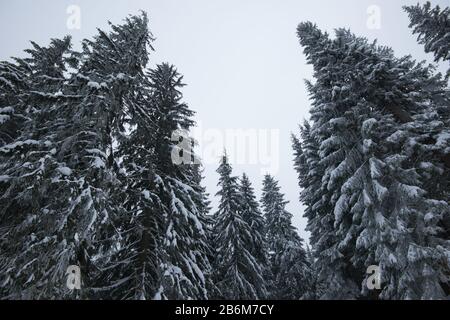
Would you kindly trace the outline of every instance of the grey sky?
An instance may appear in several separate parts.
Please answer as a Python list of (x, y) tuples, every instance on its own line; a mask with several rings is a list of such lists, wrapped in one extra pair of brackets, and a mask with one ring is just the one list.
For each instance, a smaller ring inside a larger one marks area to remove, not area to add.
[[(401, 6), (407, 4), (414, 4), (418, 1), (380, 0), (346, 0), (341, 1), (331, 0), (302, 1), (286, 0), (135, 0), (131, 1), (91, 0), (80, 1), (42, 0), (0, 0), (0, 59), (4, 60), (12, 56), (23, 56), (22, 50), (29, 47), (29, 39), (46, 46), (50, 37), (60, 37), (71, 33), (75, 49), (79, 47), (80, 40), (94, 35), (97, 27), (107, 29), (107, 20), (118, 23), (128, 14), (135, 14), (141, 9), (149, 14), (151, 31), (157, 39), (154, 45), (156, 52), (152, 54), (151, 65), (166, 61), (174, 64), (183, 75), (187, 85), (183, 91), (187, 103), (197, 112), (196, 120), (200, 122), (203, 129), (280, 129), (279, 157), (280, 167), (276, 176), (289, 203), (288, 208), (294, 215), (294, 221), (302, 237), (307, 238), (301, 205), (298, 200), (299, 191), (296, 174), (293, 169), (290, 133), (295, 132), (302, 119), (308, 117), (309, 103), (303, 80), (312, 78), (311, 67), (307, 65), (295, 34), (298, 22), (309, 20), (317, 23), (319, 27), (330, 32), (335, 28), (344, 27), (359, 35), (366, 36), (372, 40), (377, 38), (380, 44), (392, 46), (397, 55), (411, 54), (415, 59), (432, 61), (431, 55), (425, 55), (408, 28), (409, 21)], [(260, 165), (234, 165), (235, 173), (240, 174), (245, 170), (255, 185), (259, 197), (262, 178)], [(69, 5), (78, 5), (81, 10), (81, 29), (69, 30), (66, 25), (68, 15), (66, 11)], [(204, 184), (212, 195), (217, 192), (216, 164), (206, 164)], [(380, 30), (367, 27), (368, 15), (367, 10), (373, 4), (380, 8)], [(435, 4), (448, 7), (449, 1), (431, 1)]]

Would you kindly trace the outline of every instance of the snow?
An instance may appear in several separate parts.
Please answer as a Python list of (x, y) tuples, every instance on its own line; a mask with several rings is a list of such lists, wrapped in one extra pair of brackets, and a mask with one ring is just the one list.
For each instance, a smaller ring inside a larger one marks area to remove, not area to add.
[(104, 158), (107, 158), (106, 153), (96, 148), (91, 148), (93, 149), (86, 149), (86, 152), (93, 154), (99, 155), (100, 156)]
[(6, 115), (0, 114), (0, 124), (3, 124), (10, 120), (10, 116), (8, 115)]
[(160, 286), (160, 288), (158, 290), (155, 294), (153, 298), (153, 300), (162, 300), (162, 294), (164, 290), (162, 286)]
[(374, 140), (368, 139), (364, 139), (363, 142), (363, 151), (366, 153), (370, 153), (372, 149), (372, 147), (376, 144), (372, 141)]
[(89, 81), (87, 85), (88, 87), (99, 90), (101, 87), (102, 86), (98, 83), (93, 81)]
[(335, 85), (332, 89), (332, 99), (334, 99), (339, 92), (340, 91), (340, 87), (336, 86)]
[(14, 87), (12, 83), (10, 81), (3, 77), (0, 77), (0, 82), (2, 82), (11, 88), (12, 88)]
[(92, 163), (92, 167), (97, 168), (105, 168), (106, 166), (104, 161), (99, 157), (94, 157), (94, 161)]
[(441, 132), (437, 137), (436, 146), (440, 148), (445, 148), (450, 149), (450, 132)]
[(90, 78), (80, 73), (79, 73), (75, 76), (78, 78), (83, 80), (90, 81)]
[(419, 167), (422, 169), (431, 169), (435, 166), (430, 162), (420, 162)]
[(206, 284), (204, 275), (203, 273), (199, 267), (196, 263), (192, 261), (192, 262), (191, 266), (197, 275), (200, 279), (200, 281), (204, 284), (205, 282)]
[(372, 184), (374, 188), (376, 194), (378, 198), (379, 199), (381, 200), (385, 198), (385, 197), (388, 193), (388, 189), (380, 184), (378, 181), (373, 181)]
[(9, 114), (14, 113), (14, 108), (9, 106), (10, 107), (6, 107), (0, 108), (0, 113), (5, 114)]
[(372, 205), (372, 200), (367, 190), (364, 189), (363, 192), (363, 201), (365, 206), (368, 207)]
[(0, 150), (2, 152), (8, 153), (10, 151), (18, 147), (20, 147), (26, 145), (38, 145), (39, 143), (40, 142), (35, 140), (29, 139), (28, 139), (24, 141), (17, 141), (13, 143), (3, 146)]
[(146, 190), (143, 190), (142, 193), (143, 194), (145, 199), (148, 200), (152, 199), (150, 197), (150, 191)]
[(398, 130), (395, 132), (390, 136), (387, 139), (388, 142), (396, 144), (400, 143), (403, 139), (407, 137), (407, 133), (406, 132), (401, 130)]
[[(93, 226), (96, 220), (97, 220), (98, 214), (97, 210), (94, 209), (90, 220), (88, 225), (86, 229), (86, 232), (88, 232)], [(90, 197), (87, 205), (85, 206), (88, 208), (90, 208), (91, 207), (93, 203), (93, 199)]]
[(345, 117), (340, 117), (338, 118), (334, 118), (329, 121), (330, 124), (334, 126), (341, 127), (342, 127), (347, 124), (348, 121), (347, 120)]
[(171, 265), (165, 270), (164, 275), (164, 276), (177, 275), (181, 275), (183, 274), (182, 269), (176, 266)]
[(173, 212), (180, 213), (187, 219), (185, 220), (191, 219), (193, 222), (198, 232), (203, 235), (205, 231), (203, 230), (203, 226), (200, 222), (196, 214), (194, 214), (188, 210), (186, 209), (185, 205), (175, 194), (173, 190), (171, 190), (171, 198), (172, 196), (171, 207), (173, 211)]
[(384, 165), (385, 164), (376, 158), (373, 157), (369, 159), (370, 169), (370, 171), (372, 179), (382, 178), (382, 172), (381, 170)]
[(166, 231), (166, 236), (169, 240), (170, 239), (174, 238), (172, 232), (173, 227), (173, 223), (174, 222), (170, 221)]
[(0, 175), (0, 182), (5, 182), (9, 181), (11, 177), (8, 175)]
[(334, 214), (336, 222), (340, 222), (342, 219), (345, 212), (346, 209), (347, 211), (347, 205), (348, 197), (345, 193), (341, 195), (336, 204), (334, 210)]
[(391, 252), (388, 257), (388, 262), (389, 260), (390, 265), (392, 265), (396, 264), (398, 260), (397, 259)]
[(402, 190), (405, 195), (411, 198), (416, 198), (422, 195), (424, 192), (422, 189), (416, 186), (414, 186), (403, 184), (399, 184), (399, 189)]
[(432, 212), (428, 212), (424, 217), (424, 221), (428, 223), (428, 222), (432, 221), (435, 216)]
[(327, 187), (330, 191), (331, 190), (333, 185), (335, 184), (338, 179), (343, 177), (349, 171), (349, 167), (347, 161), (347, 159), (344, 159), (336, 168), (332, 170), (330, 174), (330, 179)]
[(57, 169), (62, 175), (66, 176), (70, 176), (72, 174), (72, 170), (70, 168), (63, 166), (65, 167), (58, 167)]
[(369, 233), (367, 229), (364, 229), (361, 233), (357, 239), (356, 244), (356, 248), (369, 248), (370, 246), (370, 244)]
[(368, 119), (363, 122), (361, 130), (363, 134), (367, 135), (371, 132), (373, 127), (376, 125), (377, 121), (377, 120), (373, 118), (369, 118), (371, 119)]

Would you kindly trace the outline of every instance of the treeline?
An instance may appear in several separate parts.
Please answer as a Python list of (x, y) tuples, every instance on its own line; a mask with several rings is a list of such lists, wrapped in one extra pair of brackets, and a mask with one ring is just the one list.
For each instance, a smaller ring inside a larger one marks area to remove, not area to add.
[[(266, 177), (265, 208), (267, 220), (263, 217), (249, 180), (245, 175), (238, 183), (225, 159), (220, 167), (221, 205), (217, 215), (208, 215), (210, 209), (205, 190), (201, 185), (201, 169), (199, 164), (175, 164), (171, 157), (174, 151), (183, 153), (183, 158), (192, 150), (177, 150), (177, 142), (172, 141), (172, 134), (178, 130), (188, 131), (193, 125), (193, 112), (182, 100), (182, 76), (170, 64), (161, 64), (152, 69), (148, 67), (153, 38), (148, 29), (147, 15), (128, 17), (122, 25), (112, 25), (109, 34), (100, 30), (93, 40), (83, 40), (81, 52), (71, 50), (71, 38), (53, 39), (47, 48), (32, 42), (33, 48), (25, 51), (29, 56), (0, 64), (0, 299), (193, 299), (226, 298), (232, 299), (299, 298), (304, 293), (297, 285), (307, 263), (301, 241), (291, 225), (291, 214), (284, 209), (285, 203), (274, 178)], [(68, 268), (71, 264), (81, 268), (81, 291), (66, 287)], [(188, 155), (193, 161), (196, 157), (194, 153)]]
[[(174, 67), (168, 64), (160, 64), (153, 69), (147, 68), (153, 38), (148, 29), (147, 15), (128, 17), (122, 25), (112, 25), (110, 34), (99, 30), (93, 40), (83, 40), (81, 52), (72, 51), (69, 37), (59, 40), (53, 39), (47, 48), (34, 43), (28, 58), (0, 63), (2, 120), (1, 124), (0, 245), (0, 297), (8, 299), (61, 299), (70, 298), (95, 299), (206, 298), (204, 274), (210, 270), (207, 254), (209, 249), (206, 236), (206, 205), (198, 166), (178, 166), (173, 164), (170, 157), (172, 131), (179, 129), (188, 129), (193, 125), (192, 112), (181, 100), (182, 78)], [(68, 265), (80, 266), (82, 279), (81, 290), (69, 290), (66, 285)]]
[(212, 241), (215, 257), (213, 257), (213, 298), (226, 299), (297, 299), (309, 297), (313, 286), (314, 274), (311, 269), (312, 261), (309, 254), (303, 247), (303, 240), (299, 236), (291, 221), (293, 215), (285, 209), (286, 203), (277, 181), (270, 175), (265, 175), (263, 182), (263, 189), (261, 202), (263, 214), (261, 210), (248, 177), (244, 174), (240, 179), (232, 174), (232, 168), (228, 162), (227, 156), (224, 155), (217, 171), (220, 175), (218, 196), (220, 200), (219, 209), (213, 216)]
[[(310, 22), (298, 25), (298, 36), (309, 64), (314, 68), (314, 82), (306, 82), (312, 103), (309, 120), (300, 127), (300, 137), (293, 137), (295, 164), (302, 190), (301, 201), (305, 204), (314, 258), (314, 268), (318, 283), (317, 296), (324, 299), (444, 299), (450, 296), (450, 98), (448, 83), (433, 67), (422, 62), (417, 63), (409, 56), (397, 58), (391, 49), (356, 36), (345, 29), (336, 29), (334, 40)], [(404, 8), (411, 20), (411, 25), (427, 51), (435, 54), (436, 61), (448, 62), (450, 58), (450, 9), (432, 8), (429, 3)], [(381, 282), (380, 290), (368, 290), (366, 269), (372, 265), (378, 266)]]
[[(450, 95), (447, 80), (430, 65), (415, 62), (410, 56), (397, 58), (391, 49), (356, 36), (346, 29), (337, 29), (334, 39), (309, 22), (298, 25), (298, 36), (308, 61), (314, 67), (314, 81), (306, 83), (312, 102), (309, 120), (301, 125), (299, 136), (293, 136), (294, 162), (298, 175), (312, 249), (308, 250), (292, 225), (292, 214), (285, 209), (287, 203), (275, 177), (264, 176), (262, 198), (258, 201), (249, 178), (235, 176), (225, 153), (219, 166), (219, 209), (213, 213), (202, 180), (202, 169), (192, 148), (181, 150), (173, 137), (174, 131), (188, 132), (194, 125), (193, 112), (182, 100), (183, 79), (174, 66), (166, 63), (148, 67), (153, 39), (146, 14), (128, 17), (122, 25), (110, 25), (111, 32), (100, 31), (92, 40), (84, 40), (80, 51), (72, 50), (70, 38), (53, 39), (46, 48), (32, 42), (27, 58), (15, 58), (10, 62), (0, 62), (0, 299), (446, 299), (450, 290)], [(426, 51), (434, 54), (437, 61), (450, 61), (450, 32), (449, 9), (432, 8), (429, 3), (405, 8), (411, 19), (411, 27)], [(81, 290), (72, 290), (66, 286), (68, 268), (71, 264), (81, 268)], [(381, 289), (369, 290), (368, 266), (380, 267)], [(191, 159), (190, 163), (178, 164), (171, 157), (175, 153)]]

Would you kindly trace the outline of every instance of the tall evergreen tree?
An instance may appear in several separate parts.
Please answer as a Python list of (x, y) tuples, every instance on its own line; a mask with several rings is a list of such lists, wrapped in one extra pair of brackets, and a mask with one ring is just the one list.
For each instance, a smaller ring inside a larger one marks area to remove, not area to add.
[(112, 196), (116, 199), (116, 203), (123, 204), (122, 209), (113, 219), (113, 223), (110, 228), (106, 230), (106, 239), (110, 239), (104, 249), (103, 255), (98, 258), (100, 271), (96, 276), (95, 282), (96, 290), (95, 295), (102, 298), (117, 299), (152, 299), (160, 287), (162, 276), (162, 245), (164, 230), (164, 222), (163, 207), (161, 201), (156, 193), (157, 178), (155, 173), (154, 138), (153, 134), (157, 128), (152, 115), (157, 111), (152, 101), (147, 78), (142, 76), (138, 87), (134, 89), (134, 94), (127, 99), (124, 108), (124, 122), (116, 139), (115, 155), (117, 159), (118, 173), (118, 178), (120, 189), (114, 190)]
[[(445, 81), (433, 73), (433, 68), (417, 64), (408, 57), (397, 59), (389, 48), (369, 44), (366, 39), (356, 37), (346, 30), (336, 30), (336, 39), (332, 40), (311, 23), (302, 23), (298, 28), (298, 34), (309, 63), (313, 64), (316, 83), (307, 85), (312, 98), (311, 127), (302, 129), (303, 143), (293, 143), (298, 155), (296, 164), (304, 191), (301, 198), (308, 207), (307, 213), (320, 280), (325, 283), (324, 298), (356, 298), (360, 296), (380, 298), (443, 298), (442, 282), (446, 281), (446, 258), (448, 247), (442, 228), (447, 219), (448, 206), (445, 202), (446, 194), (440, 188), (427, 190), (425, 182), (431, 173), (445, 170), (446, 144), (445, 113), (439, 112), (439, 107), (446, 105)], [(365, 269), (372, 264), (380, 265), (384, 285), (381, 292), (367, 292)], [(318, 166), (310, 166), (318, 161)]]
[(243, 204), (241, 195), (239, 191), (238, 178), (232, 175), (232, 169), (229, 163), (226, 155), (224, 155), (217, 171), (220, 176), (218, 185), (220, 189), (217, 194), (220, 198), (219, 209), (215, 216), (214, 234), (215, 236), (214, 242), (216, 245), (216, 259), (214, 265), (214, 275), (215, 283), (219, 291), (219, 296), (215, 298), (228, 299), (260, 299), (266, 296), (265, 284), (263, 276), (263, 270), (257, 258), (251, 252), (256, 249), (254, 236), (251, 227), (243, 216), (242, 208)]
[(288, 202), (284, 200), (284, 195), (280, 192), (280, 188), (277, 181), (270, 175), (266, 175), (263, 182), (262, 206), (264, 210), (266, 225), (266, 237), (270, 258), (271, 269), (273, 277), (271, 285), (271, 296), (276, 299), (300, 299), (310, 289), (308, 283), (309, 277), (308, 273), (309, 267), (305, 251), (303, 247), (303, 241), (292, 224), (292, 214), (286, 211), (285, 207)]
[(244, 173), (241, 178), (238, 190), (241, 198), (241, 206), (240, 210), (244, 221), (250, 226), (253, 237), (253, 242), (251, 250), (252, 255), (256, 258), (262, 269), (264, 269), (267, 264), (267, 255), (266, 250), (267, 248), (264, 235), (265, 233), (264, 219), (261, 212), (252, 186), (248, 176)]
[(52, 257), (42, 253), (56, 237), (40, 224), (47, 224), (48, 205), (54, 200), (52, 193), (55, 189), (51, 179), (60, 175), (60, 168), (64, 168), (55, 156), (54, 139), (55, 131), (60, 125), (55, 111), (58, 103), (67, 100), (60, 92), (65, 81), (64, 73), (68, 64), (65, 56), (69, 54), (70, 37), (62, 40), (53, 39), (48, 47), (42, 47), (32, 42), (33, 49), (25, 50), (30, 56), (22, 59), (16, 58), (14, 63), (2, 62), (3, 78), (11, 84), (2, 91), (2, 103), (9, 103), (1, 106), (3, 111), (7, 110), (8, 120), (1, 129), (5, 128), (3, 144), (0, 150), (2, 180), (0, 184), (2, 206), (0, 210), (0, 268), (1, 272), (0, 285), (2, 296), (13, 298), (26, 298), (46, 296), (51, 290), (54, 294), (64, 292), (61, 286), (51, 289), (50, 277), (54, 276), (45, 267), (55, 268)]
[[(450, 6), (442, 9), (438, 6), (432, 8), (431, 3), (427, 1), (424, 5), (417, 4), (414, 6), (404, 6), (404, 10), (408, 13), (410, 20), (409, 28), (413, 28), (413, 33), (418, 35), (418, 42), (424, 45), (425, 52), (431, 52), (434, 54), (436, 63), (441, 60), (446, 61), (450, 64)], [(450, 76), (450, 67), (447, 72), (447, 76)]]
[[(152, 100), (156, 107), (155, 120), (157, 127), (155, 134), (155, 170), (157, 181), (157, 194), (160, 198), (165, 211), (165, 232), (164, 247), (166, 254), (162, 266), (164, 279), (160, 292), (161, 296), (171, 299), (204, 299), (208, 297), (206, 289), (207, 280), (206, 276), (209, 272), (210, 267), (207, 255), (209, 248), (207, 242), (207, 223), (204, 191), (198, 183), (198, 174), (197, 159), (191, 147), (180, 149), (172, 139), (172, 133), (177, 132), (187, 132), (194, 124), (192, 119), (193, 113), (183, 101), (180, 89), (184, 86), (182, 78), (174, 67), (168, 64), (162, 64), (149, 72), (150, 86), (153, 91)], [(173, 152), (177, 152), (190, 160), (188, 163), (177, 164), (172, 157)], [(190, 137), (183, 136), (183, 140)]]
[[(299, 185), (302, 191), (300, 195), (301, 202), (305, 205), (304, 216), (307, 220), (306, 231), (310, 232), (310, 241), (313, 245), (314, 249), (309, 252), (308, 260), (312, 273), (312, 289), (310, 290), (308, 298), (320, 298), (325, 295), (324, 280), (330, 276), (335, 278), (333, 281), (336, 286), (336, 292), (330, 296), (338, 296), (346, 297), (345, 291), (349, 290), (350, 292), (354, 289), (354, 285), (345, 284), (340, 266), (341, 260), (337, 259), (331, 260), (331, 251), (330, 244), (335, 240), (336, 236), (333, 226), (333, 217), (328, 213), (333, 210), (328, 201), (327, 189), (322, 184), (322, 173), (323, 167), (321, 166), (320, 159), (318, 152), (319, 147), (317, 142), (311, 134), (311, 127), (309, 122), (307, 120), (300, 128), (301, 134), (299, 139), (293, 134), (292, 139), (294, 154), (294, 168), (298, 173)], [(328, 287), (328, 293), (332, 290)]]
[[(2, 153), (10, 153), (13, 149), (27, 147), (22, 155), (7, 172), (13, 173), (12, 184), (15, 190), (10, 189), (5, 195), (21, 213), (17, 215), (13, 225), (4, 226), (6, 237), (1, 239), (9, 242), (8, 251), (9, 268), (3, 274), (7, 281), (3, 282), (12, 296), (19, 298), (54, 298), (75, 297), (65, 286), (67, 266), (76, 265), (81, 267), (83, 284), (80, 297), (88, 297), (94, 270), (92, 257), (97, 254), (105, 241), (103, 231), (120, 208), (111, 196), (111, 190), (117, 187), (113, 149), (113, 138), (120, 124), (125, 97), (131, 92), (136, 80), (147, 60), (148, 20), (144, 14), (139, 17), (129, 17), (122, 26), (111, 26), (113, 31), (107, 34), (100, 30), (94, 41), (84, 41), (82, 53), (71, 53), (70, 66), (77, 66), (76, 71), (64, 78), (65, 66), (61, 64), (69, 46), (68, 40), (54, 41), (48, 51), (34, 45), (36, 53), (33, 57), (50, 57), (52, 62), (48, 68), (42, 61), (34, 64), (50, 73), (42, 76), (37, 88), (31, 92), (34, 104), (43, 100), (48, 103), (39, 103), (30, 125), (15, 142), (2, 147)], [(20, 166), (20, 170), (13, 169)]]
[[(188, 131), (194, 123), (191, 118), (194, 113), (181, 100), (182, 78), (173, 66), (163, 64), (144, 73), (152, 40), (146, 13), (128, 17), (122, 25), (111, 25), (112, 32), (106, 33), (100, 30), (94, 40), (84, 40), (82, 52), (70, 51), (70, 38), (53, 40), (47, 49), (33, 43), (33, 49), (27, 51), (31, 57), (0, 64), (0, 142), (2, 204), (0, 214), (0, 297), (10, 298), (206, 299), (211, 270), (208, 259), (212, 255), (208, 242), (209, 204), (205, 190), (201, 185), (201, 172), (191, 148), (181, 149), (172, 140), (173, 133), (179, 130)], [(66, 286), (66, 272), (69, 265), (81, 266), (82, 291), (70, 291)], [(172, 157), (174, 152), (189, 154), (193, 163), (176, 163)]]
[(133, 129), (119, 140), (120, 173), (125, 187), (124, 201), (127, 212), (119, 217), (117, 224), (121, 229), (120, 249), (114, 249), (110, 260), (106, 260), (105, 267), (114, 270), (106, 279), (100, 279), (106, 284), (113, 282), (117, 286), (105, 286), (113, 298), (149, 299), (206, 299), (210, 268), (208, 257), (210, 250), (207, 240), (208, 204), (204, 188), (200, 186), (201, 177), (198, 163), (178, 164), (172, 160), (172, 151), (187, 153), (194, 157), (190, 149), (179, 150), (172, 140), (172, 134), (178, 130), (187, 130), (194, 124), (190, 118), (193, 113), (181, 100), (182, 78), (173, 66), (162, 64), (149, 71), (143, 80), (139, 98), (129, 102), (128, 127)]

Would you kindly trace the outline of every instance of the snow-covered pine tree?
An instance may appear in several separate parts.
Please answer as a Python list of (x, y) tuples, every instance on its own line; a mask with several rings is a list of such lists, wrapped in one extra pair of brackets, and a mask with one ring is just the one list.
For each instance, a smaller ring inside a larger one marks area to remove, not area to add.
[(78, 55), (79, 67), (69, 83), (67, 93), (79, 97), (63, 107), (71, 121), (67, 129), (61, 132), (61, 148), (58, 154), (72, 171), (73, 178), (66, 187), (71, 191), (68, 195), (70, 208), (66, 211), (71, 220), (76, 218), (75, 228), (72, 232), (76, 234), (74, 245), (77, 259), (72, 263), (80, 266), (83, 275), (84, 285), (87, 290), (96, 285), (94, 281), (98, 273), (96, 263), (101, 261), (100, 257), (110, 251), (110, 247), (115, 245), (116, 238), (111, 236), (106, 231), (114, 228), (111, 224), (115, 221), (115, 217), (123, 212), (122, 204), (114, 196), (122, 186), (117, 178), (117, 164), (118, 158), (115, 154), (115, 142), (123, 130), (126, 107), (134, 97), (135, 91), (140, 85), (148, 59), (148, 50), (151, 38), (148, 28), (148, 18), (144, 12), (139, 16), (129, 16), (122, 25), (110, 25), (112, 31), (108, 33), (99, 30), (93, 41), (84, 40), (82, 53)]
[[(432, 68), (413, 62), (408, 56), (397, 60), (389, 48), (369, 44), (366, 39), (356, 37), (346, 30), (338, 29), (334, 41), (310, 22), (299, 24), (298, 34), (308, 60), (314, 67), (315, 84), (308, 85), (312, 100), (311, 125), (308, 135), (314, 140), (319, 156), (318, 177), (322, 177), (318, 195), (311, 189), (303, 191), (302, 200), (308, 205), (313, 243), (320, 280), (326, 284), (325, 298), (358, 298), (358, 286), (363, 297), (386, 298), (443, 298), (442, 282), (446, 282), (448, 243), (441, 235), (442, 227), (446, 220), (448, 209), (444, 194), (432, 189), (426, 191), (422, 178), (426, 176), (423, 169), (428, 166), (429, 172), (445, 170), (445, 140), (441, 137), (446, 128), (437, 107), (446, 103), (445, 82), (437, 75), (433, 75)], [(383, 284), (381, 293), (367, 291), (365, 276), (366, 268), (373, 264), (380, 265)], [(299, 174), (305, 187), (309, 184), (308, 164), (317, 161), (317, 155), (305, 152), (310, 149), (307, 142), (300, 147)], [(322, 230), (321, 221), (323, 215), (328, 215), (333, 224), (335, 238), (330, 237), (328, 228)], [(331, 211), (320, 211), (328, 205), (333, 206)], [(323, 245), (316, 251), (317, 242)], [(322, 236), (326, 236), (327, 242), (322, 242)], [(327, 265), (336, 268), (331, 271)], [(321, 197), (322, 201), (314, 202)]]
[[(71, 66), (78, 67), (72, 74), (67, 75), (58, 91), (47, 92), (42, 90), (32, 92), (38, 98), (52, 99), (54, 103), (44, 105), (51, 117), (51, 130), (39, 140), (29, 139), (14, 142), (14, 147), (33, 146), (40, 149), (26, 152), (17, 165), (23, 164), (20, 171), (15, 171), (16, 200), (22, 200), (24, 205), (30, 203), (8, 231), (6, 240), (15, 245), (9, 247), (8, 256), (14, 260), (5, 277), (14, 284), (9, 288), (20, 288), (20, 292), (10, 293), (19, 298), (49, 298), (88, 297), (94, 270), (92, 257), (100, 251), (107, 242), (102, 231), (120, 209), (111, 196), (111, 190), (117, 187), (113, 149), (114, 136), (122, 120), (125, 97), (131, 93), (147, 61), (147, 45), (149, 37), (147, 16), (128, 17), (123, 25), (111, 27), (113, 31), (108, 34), (102, 31), (92, 41), (84, 40), (82, 54), (73, 53)], [(71, 292), (66, 286), (66, 273), (68, 265), (78, 265), (82, 272), (82, 289), (80, 294)], [(54, 82), (64, 76), (64, 69), (59, 67), (59, 73), (42, 79)], [(39, 134), (40, 130), (35, 128), (24, 133), (32, 136)], [(2, 152), (12, 148), (3, 145)]]
[(118, 205), (123, 204), (122, 209), (113, 219), (112, 228), (105, 230), (107, 234), (104, 238), (110, 240), (102, 256), (98, 257), (100, 272), (96, 275), (95, 284), (96, 289), (95, 296), (100, 298), (117, 299), (152, 299), (160, 287), (162, 276), (161, 268), (163, 251), (162, 244), (164, 232), (164, 211), (160, 198), (155, 194), (156, 188), (155, 159), (154, 150), (156, 125), (153, 118), (157, 108), (152, 101), (147, 77), (141, 76), (139, 83), (134, 89), (133, 95), (128, 97), (124, 106), (124, 118), (120, 133), (116, 138), (115, 156), (117, 159), (119, 188), (113, 191), (112, 196)]
[(314, 250), (309, 251), (308, 259), (312, 274), (311, 289), (304, 298), (321, 298), (325, 293), (323, 286), (328, 281), (324, 280), (331, 276), (336, 277), (338, 283), (343, 283), (342, 276), (339, 266), (340, 259), (331, 260), (329, 244), (333, 242), (336, 237), (333, 225), (334, 217), (328, 213), (332, 211), (332, 207), (326, 199), (330, 197), (322, 184), (322, 169), (318, 150), (319, 148), (318, 143), (311, 134), (311, 127), (309, 122), (305, 120), (303, 125), (300, 128), (300, 139), (292, 134), (292, 141), (294, 153), (294, 167), (298, 174), (299, 184), (301, 189), (300, 198), (301, 202), (305, 205), (304, 216), (307, 220), (307, 225), (305, 229), (310, 232), (310, 241), (313, 245)]
[[(299, 185), (302, 190), (300, 199), (305, 205), (304, 217), (308, 219), (307, 231), (311, 232), (310, 242), (318, 244), (317, 232), (313, 229), (316, 225), (314, 221), (322, 218), (326, 218), (327, 209), (322, 202), (322, 195), (325, 190), (321, 190), (322, 185), (321, 180), (322, 180), (320, 164), (320, 158), (318, 152), (318, 143), (311, 134), (311, 126), (307, 120), (300, 128), (301, 134), (300, 139), (292, 134), (292, 142), (294, 153), (294, 167), (298, 174)], [(324, 231), (328, 226), (328, 232), (333, 232), (332, 223), (321, 220), (320, 225), (322, 229), (322, 234), (321, 238), (324, 239)], [(324, 206), (319, 217), (317, 206)]]
[(11, 109), (8, 114), (11, 126), (6, 125), (8, 133), (0, 150), (1, 168), (0, 174), (3, 178), (0, 184), (2, 206), (0, 210), (0, 296), (11, 298), (28, 298), (46, 296), (49, 284), (41, 279), (47, 271), (45, 267), (53, 261), (46, 261), (47, 256), (38, 252), (47, 246), (48, 238), (38, 239), (38, 235), (45, 231), (38, 227), (38, 220), (43, 221), (47, 219), (42, 217), (48, 212), (46, 206), (53, 196), (51, 177), (58, 173), (58, 160), (54, 157), (55, 151), (53, 144), (55, 130), (58, 126), (56, 112), (57, 104), (66, 100), (61, 95), (61, 90), (65, 80), (64, 73), (68, 64), (66, 59), (70, 46), (70, 38), (52, 39), (48, 47), (41, 47), (32, 41), (33, 49), (24, 50), (30, 55), (26, 58), (14, 58), (15, 63), (2, 62), (2, 75), (10, 84), (10, 89), (3, 91), (2, 97), (2, 110)]
[[(441, 60), (446, 61), (450, 64), (450, 6), (442, 9), (438, 6), (431, 8), (431, 4), (428, 0), (425, 4), (421, 5), (419, 3), (414, 6), (404, 6), (403, 8), (408, 14), (410, 19), (410, 23), (409, 27), (413, 29), (413, 33), (418, 35), (418, 42), (424, 45), (425, 52), (431, 52), (434, 54), (436, 63)], [(450, 66), (446, 75), (450, 77)]]
[(263, 191), (261, 203), (263, 207), (266, 224), (266, 241), (268, 246), (272, 276), (271, 287), (271, 297), (275, 299), (299, 299), (310, 290), (308, 282), (310, 281), (309, 276), (310, 271), (305, 251), (303, 247), (303, 239), (301, 239), (291, 221), (293, 215), (284, 209), (288, 202), (284, 200), (284, 195), (280, 192), (280, 188), (277, 181), (270, 175), (265, 175), (263, 182)]
[(250, 252), (257, 260), (262, 269), (267, 269), (267, 248), (265, 240), (265, 225), (264, 218), (261, 212), (251, 183), (247, 175), (244, 173), (241, 177), (238, 190), (241, 198), (241, 206), (240, 211), (243, 219), (250, 226), (253, 238), (253, 242)]
[(226, 153), (222, 158), (219, 168), (217, 170), (220, 176), (218, 185), (220, 189), (216, 195), (220, 198), (219, 209), (215, 215), (214, 236), (215, 251), (214, 272), (214, 276), (215, 284), (219, 291), (219, 295), (214, 298), (225, 299), (261, 299), (266, 297), (265, 279), (263, 277), (263, 269), (258, 260), (258, 258), (252, 255), (252, 251), (255, 247), (255, 238), (253, 237), (252, 228), (243, 217), (242, 206), (242, 198), (239, 189), (238, 177), (232, 175), (232, 168), (228, 161)]
[(214, 224), (214, 216), (209, 214), (211, 209), (211, 202), (209, 199), (209, 194), (206, 190), (206, 187), (202, 186), (203, 172), (202, 164), (198, 163), (192, 165), (193, 175), (193, 188), (198, 191), (197, 195), (199, 195), (193, 199), (197, 202), (197, 207), (200, 213), (200, 218), (202, 221), (206, 234), (206, 241), (207, 245), (206, 252), (206, 257), (209, 263), (209, 268), (204, 270), (204, 274), (206, 279), (206, 288), (208, 295), (208, 299), (215, 296), (217, 292), (217, 289), (213, 280), (213, 274), (212, 263), (214, 260), (214, 248), (213, 244), (214, 238), (213, 230)]
[[(207, 207), (204, 190), (199, 184), (198, 161), (191, 146), (180, 148), (177, 141), (173, 141), (173, 134), (177, 132), (181, 134), (184, 139), (189, 139), (187, 133), (194, 124), (192, 117), (194, 113), (182, 100), (182, 95), (180, 90), (183, 86), (182, 77), (177, 71), (174, 66), (164, 63), (149, 72), (149, 84), (152, 91), (151, 99), (155, 109), (153, 116), (156, 127), (154, 134), (154, 164), (156, 179), (156, 188), (154, 192), (159, 198), (164, 210), (164, 246), (165, 255), (162, 259), (163, 280), (155, 298), (180, 299), (204, 299), (208, 297), (206, 287), (208, 281), (206, 277), (210, 271), (210, 266), (207, 255), (210, 249), (207, 240), (207, 218), (205, 214)], [(171, 155), (178, 154), (185, 159), (189, 158), (188, 163), (178, 164)]]
[(1, 61), (0, 64), (0, 147), (15, 140), (20, 133), (20, 128), (26, 117), (23, 108), (25, 104), (18, 95), (18, 93), (24, 91), (27, 85), (27, 80), (30, 75), (29, 70), (22, 67), (17, 64), (5, 61)]

